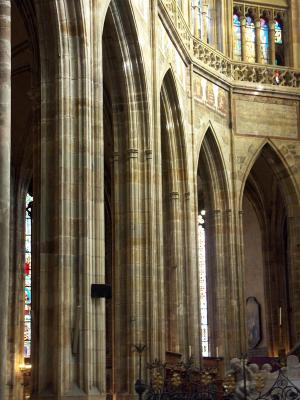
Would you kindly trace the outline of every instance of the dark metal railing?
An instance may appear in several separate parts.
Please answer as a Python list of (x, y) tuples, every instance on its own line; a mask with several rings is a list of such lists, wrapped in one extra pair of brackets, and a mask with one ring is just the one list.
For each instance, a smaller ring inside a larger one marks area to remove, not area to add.
[[(211, 368), (203, 369), (195, 366), (192, 357), (186, 362), (180, 362), (176, 364), (168, 364), (157, 360), (147, 365), (149, 378), (149, 382), (145, 383), (142, 379), (141, 374), (141, 359), (144, 347), (140, 346), (135, 346), (139, 356), (139, 376), (135, 384), (135, 388), (140, 400), (248, 400), (300, 400), (300, 389), (284, 374), (283, 370), (278, 370), (278, 375), (271, 388), (264, 392), (266, 376), (260, 371), (254, 375), (252, 381), (246, 380), (246, 371), (244, 381), (236, 381), (234, 374), (227, 374), (224, 379), (220, 379), (217, 368)], [(245, 372), (247, 367), (243, 365)]]

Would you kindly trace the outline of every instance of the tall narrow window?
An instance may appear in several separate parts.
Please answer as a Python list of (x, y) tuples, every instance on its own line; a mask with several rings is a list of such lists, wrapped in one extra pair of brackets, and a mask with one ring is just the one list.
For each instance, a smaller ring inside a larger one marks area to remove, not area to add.
[(198, 240), (199, 246), (198, 250), (199, 256), (199, 269), (200, 291), (200, 298), (201, 320), (201, 325), (202, 347), (202, 356), (210, 356), (209, 345), (208, 322), (207, 290), (206, 269), (205, 244), (205, 210), (201, 210), (200, 214), (198, 217)]
[(275, 18), (274, 22), (275, 28), (275, 44), (283, 44), (282, 35), (282, 26), (279, 20), (280, 19)]
[(255, 63), (255, 27), (253, 19), (251, 16), (247, 16), (246, 19), (246, 61), (251, 63)]
[(24, 275), (24, 294), (25, 298), (24, 307), (24, 356), (25, 362), (29, 362), (31, 355), (31, 295), (31, 291), (32, 287), (31, 282), (31, 271), (32, 239), (32, 207), (33, 197), (28, 194), (27, 193), (26, 200), (25, 230), (25, 252)]
[(260, 20), (260, 34), (261, 50), (261, 54), (262, 58), (261, 59), (263, 64), (265, 64), (269, 63), (269, 27), (267, 22), (266, 19), (262, 18)]
[(283, 25), (280, 17), (278, 16), (274, 19), (275, 37), (275, 63), (278, 65), (284, 65), (284, 57), (283, 38)]
[(234, 60), (239, 61), (241, 61), (242, 54), (241, 43), (241, 24), (239, 16), (236, 14), (234, 14), (233, 17), (233, 46), (234, 46), (233, 50), (233, 54)]

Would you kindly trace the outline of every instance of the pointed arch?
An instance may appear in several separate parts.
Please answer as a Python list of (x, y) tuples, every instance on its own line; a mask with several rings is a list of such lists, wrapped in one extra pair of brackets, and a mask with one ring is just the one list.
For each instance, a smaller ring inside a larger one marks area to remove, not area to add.
[[(113, 292), (111, 315), (111, 329), (107, 329), (106, 351), (111, 357), (107, 357), (106, 374), (111, 376), (109, 388), (117, 396), (134, 395), (133, 383), (137, 374), (135, 359), (129, 344), (145, 342), (148, 322), (145, 317), (145, 299), (137, 295), (147, 283), (145, 279), (147, 264), (146, 257), (147, 225), (147, 217), (140, 200), (146, 198), (147, 189), (144, 155), (151, 147), (149, 131), (149, 107), (145, 69), (138, 37), (134, 14), (130, 1), (110, 0), (104, 22), (102, 36), (102, 73), (104, 108), (110, 120), (104, 120), (103, 132), (104, 146), (104, 163), (111, 170), (106, 173), (112, 182), (105, 184), (107, 198), (110, 198), (110, 214), (111, 232), (110, 239), (105, 241), (105, 248), (112, 247), (110, 261), (106, 266), (106, 275), (111, 276)], [(128, 315), (132, 316), (132, 320), (128, 320)]]
[[(246, 295), (252, 289), (248, 287), (249, 277), (253, 269), (253, 264), (251, 257), (253, 250), (249, 241), (249, 217), (252, 207), (257, 217), (252, 216), (252, 226), (254, 226), (256, 217), (259, 224), (258, 232), (255, 237), (261, 236), (261, 245), (256, 249), (257, 261), (257, 276), (260, 274), (264, 286), (256, 295), (262, 305), (264, 332), (263, 330), (264, 341), (262, 345), (267, 347), (270, 354), (276, 355), (281, 342), (284, 341), (285, 348), (295, 344), (297, 338), (299, 301), (295, 284), (295, 277), (299, 272), (299, 251), (295, 237), (299, 236), (299, 200), (297, 187), (294, 180), (294, 176), (282, 154), (270, 140), (264, 140), (253, 156), (247, 167), (241, 189), (239, 206), (243, 213), (244, 226), (243, 259), (244, 288)], [(283, 307), (284, 322), (281, 338), (278, 333), (278, 308)], [(248, 213), (244, 213), (244, 206)]]
[(180, 107), (179, 98), (174, 71), (170, 67), (165, 74), (162, 82), (161, 91), (161, 116), (165, 117), (166, 128), (166, 132), (170, 154), (170, 159), (172, 163), (171, 173), (172, 171), (172, 186), (175, 191), (179, 191), (177, 185), (181, 185), (181, 191), (184, 193), (188, 193), (188, 182), (187, 151), (182, 112)]
[[(113, 30), (115, 37), (114, 43), (110, 42), (110, 48), (108, 52), (114, 51), (114, 57), (118, 59), (117, 66), (114, 62), (110, 64), (110, 71), (115, 71), (116, 77), (121, 77), (123, 88), (124, 101), (131, 106), (127, 114), (129, 130), (128, 147), (134, 149), (138, 147), (145, 148), (150, 148), (149, 125), (149, 110), (148, 91), (144, 61), (138, 38), (136, 22), (134, 17), (134, 13), (130, 1), (111, 0), (107, 12), (104, 24), (103, 33), (105, 32), (105, 25), (108, 23), (111, 28), (106, 30)], [(119, 85), (119, 80), (115, 79), (113, 83), (117, 86)], [(114, 89), (119, 93), (119, 86)], [(111, 37), (114, 34), (110, 33)]]
[(219, 144), (217, 138), (216, 133), (210, 120), (208, 123), (207, 129), (202, 141), (198, 159), (198, 172), (202, 173), (199, 170), (200, 161), (202, 156), (202, 166), (206, 168), (204, 172), (207, 196), (209, 196), (209, 201), (210, 207), (215, 210), (227, 210), (230, 208), (228, 175), (227, 176), (224, 158)]
[[(230, 247), (230, 237), (232, 234), (232, 221), (230, 207), (229, 190), (229, 184), (222, 152), (218, 142), (216, 134), (210, 121), (207, 130), (204, 135), (199, 153), (197, 173), (197, 186), (198, 216), (202, 215), (204, 220), (205, 242), (205, 247), (201, 249), (198, 246), (198, 261), (203, 260), (203, 254), (199, 251), (205, 251), (205, 264), (198, 262), (199, 267), (199, 279), (203, 279), (206, 274), (206, 283), (207, 291), (206, 300), (202, 299), (203, 303), (207, 303), (207, 316), (208, 326), (203, 325), (203, 331), (208, 331), (209, 343), (203, 342), (203, 349), (209, 349), (208, 354), (216, 356), (215, 349), (218, 348), (218, 352), (227, 359), (231, 351), (228, 347), (230, 333), (228, 330), (228, 325), (229, 321), (236, 323), (237, 318), (234, 314), (235, 310), (231, 309), (231, 316), (225, 311), (229, 306), (233, 293), (230, 289), (233, 283), (227, 271), (230, 265), (231, 256)], [(204, 240), (198, 235), (199, 244)], [(202, 218), (198, 217), (198, 225), (203, 222), (199, 222)], [(222, 336), (219, 332), (223, 332)]]
[(249, 163), (246, 169), (241, 187), (239, 202), (241, 208), (246, 183), (252, 169), (255, 163), (260, 156), (265, 158), (269, 166), (275, 175), (280, 184), (284, 197), (287, 209), (292, 213), (293, 205), (298, 204), (299, 195), (296, 184), (294, 178), (294, 174), (290, 171), (290, 167), (288, 166), (286, 161), (274, 144), (269, 140), (265, 139), (256, 151)]
[(164, 292), (165, 316), (165, 347), (167, 351), (187, 353), (188, 340), (185, 334), (188, 325), (187, 318), (188, 312), (184, 312), (183, 317), (181, 310), (187, 310), (186, 291), (187, 274), (185, 272), (188, 267), (188, 251), (186, 247), (181, 248), (182, 244), (187, 242), (187, 235), (186, 222), (188, 218), (188, 210), (186, 198), (188, 190), (188, 180), (186, 146), (183, 127), (182, 113), (179, 104), (174, 74), (170, 68), (163, 79), (160, 94), (160, 106), (161, 128), (160, 136), (161, 150), (161, 173), (162, 212), (163, 252), (164, 278), (165, 283)]

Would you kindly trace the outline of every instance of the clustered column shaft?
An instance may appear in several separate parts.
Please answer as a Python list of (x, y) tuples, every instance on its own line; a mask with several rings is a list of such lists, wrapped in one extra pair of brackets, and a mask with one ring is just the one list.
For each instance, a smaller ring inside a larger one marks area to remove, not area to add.
[(2, 265), (0, 277), (0, 291), (1, 295), (0, 310), (1, 319), (0, 326), (0, 399), (5, 399), (6, 385), (7, 338), (8, 295), (9, 279), (9, 234), (10, 212), (10, 159), (11, 137), (11, 0), (0, 0), (0, 240)]

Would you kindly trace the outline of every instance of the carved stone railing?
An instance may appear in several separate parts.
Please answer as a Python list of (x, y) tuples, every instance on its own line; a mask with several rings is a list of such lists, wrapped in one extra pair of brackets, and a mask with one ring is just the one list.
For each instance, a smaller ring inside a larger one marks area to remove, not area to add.
[(192, 35), (190, 28), (186, 22), (178, 5), (176, 0), (160, 0), (159, 3), (161, 11), (169, 25), (175, 29), (187, 51), (194, 60), (200, 64), (211, 69), (219, 74), (223, 77), (232, 81), (246, 82), (264, 85), (274, 85), (286, 87), (300, 88), (300, 70), (296, 70), (288, 67), (260, 64), (253, 64), (233, 61), (222, 53)]

